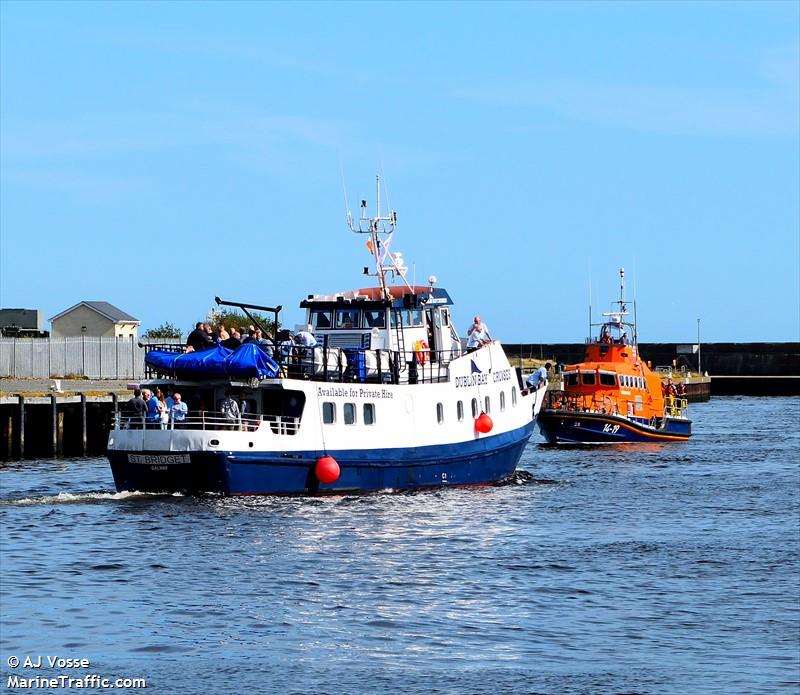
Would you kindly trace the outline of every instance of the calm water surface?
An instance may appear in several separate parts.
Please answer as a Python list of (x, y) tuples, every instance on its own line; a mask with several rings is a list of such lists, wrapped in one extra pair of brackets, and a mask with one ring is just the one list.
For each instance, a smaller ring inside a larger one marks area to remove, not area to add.
[(535, 479), (491, 488), (331, 498), (199, 498), (116, 494), (104, 459), (26, 462), (0, 468), (0, 672), (5, 690), (9, 674), (55, 676), (66, 669), (10, 669), (8, 656), (59, 655), (90, 659), (89, 672), (108, 677), (146, 677), (150, 690), (167, 693), (737, 693), (797, 693), (800, 689), (800, 398), (716, 398), (692, 407), (696, 436), (688, 443), (635, 448), (552, 449), (531, 442), (520, 465)]

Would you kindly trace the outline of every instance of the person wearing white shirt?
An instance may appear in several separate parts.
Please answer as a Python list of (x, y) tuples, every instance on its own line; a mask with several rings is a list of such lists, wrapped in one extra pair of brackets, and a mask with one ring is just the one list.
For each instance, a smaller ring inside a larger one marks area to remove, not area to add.
[(480, 316), (476, 315), (471, 326), (467, 330), (468, 339), (467, 346), (468, 351), (473, 351), (484, 345), (490, 344), (493, 340), (490, 333), (487, 325), (481, 322)]

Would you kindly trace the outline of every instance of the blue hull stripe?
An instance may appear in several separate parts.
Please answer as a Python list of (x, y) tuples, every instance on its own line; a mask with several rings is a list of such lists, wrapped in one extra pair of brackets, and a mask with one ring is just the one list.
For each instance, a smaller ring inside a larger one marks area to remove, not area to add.
[(549, 443), (619, 443), (685, 441), (691, 436), (691, 422), (687, 420), (668, 420), (665, 429), (658, 429), (617, 416), (594, 413), (570, 413), (541, 411), (538, 417), (539, 430)]
[[(533, 429), (532, 423), (516, 430), (461, 443), (393, 449), (272, 452), (241, 451), (237, 452), (191, 452), (191, 463), (156, 466), (128, 463), (128, 454), (138, 452), (112, 451), (108, 453), (117, 490), (204, 492), (214, 492), (231, 495), (366, 492), (389, 489), (402, 490), (448, 485), (469, 485), (493, 483), (509, 477), (514, 471)], [(320, 484), (314, 473), (315, 461), (325, 453), (333, 456), (341, 467), (340, 479), (331, 484)], [(154, 451), (147, 454), (171, 453)]]

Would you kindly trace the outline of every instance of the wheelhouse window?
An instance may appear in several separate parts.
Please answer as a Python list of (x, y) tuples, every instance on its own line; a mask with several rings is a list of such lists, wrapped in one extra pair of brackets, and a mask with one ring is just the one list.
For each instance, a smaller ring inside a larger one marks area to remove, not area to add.
[(460, 399), (457, 403), (457, 418), (459, 422), (464, 420), (464, 412), (463, 403)]
[(340, 329), (356, 329), (360, 327), (360, 310), (356, 309), (338, 309), (336, 312), (336, 317), (335, 328)]
[(363, 310), (363, 327), (368, 328), (385, 328), (385, 310), (381, 309), (375, 310)]
[(373, 403), (365, 403), (363, 406), (363, 423), (366, 425), (371, 425), (375, 424), (375, 407)]
[(355, 424), (356, 420), (356, 407), (354, 403), (345, 403), (343, 407), (344, 425), (351, 425)]
[(565, 374), (565, 382), (567, 386), (577, 386), (579, 382), (578, 378), (578, 374), (579, 373), (575, 372)]
[(582, 372), (581, 374), (582, 380), (583, 385), (594, 385), (596, 382), (596, 376), (594, 372)]
[(437, 417), (437, 423), (442, 424), (444, 420), (444, 411), (443, 404), (441, 403), (437, 403), (436, 407)]
[(398, 322), (404, 327), (423, 326), (422, 310), (408, 310), (404, 309), (402, 310), (396, 310), (392, 311), (391, 322), (391, 327), (393, 328), (397, 327)]
[(599, 381), (600, 385), (609, 386), (616, 386), (616, 379), (614, 373), (600, 372), (599, 375)]
[(473, 418), (477, 418), (479, 413), (478, 408), (478, 402), (476, 398), (473, 398), (471, 402), (472, 416)]
[(323, 418), (323, 424), (334, 424), (336, 421), (336, 405), (331, 402), (323, 402), (322, 406)]
[(310, 316), (310, 322), (313, 329), (329, 329), (332, 325), (332, 311), (312, 310)]

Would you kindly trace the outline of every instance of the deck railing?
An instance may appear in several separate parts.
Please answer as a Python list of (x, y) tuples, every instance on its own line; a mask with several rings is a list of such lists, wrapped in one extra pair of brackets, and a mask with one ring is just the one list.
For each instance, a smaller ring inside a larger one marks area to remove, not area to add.
[[(638, 416), (636, 411), (637, 401), (632, 398), (613, 398), (600, 392), (591, 394), (575, 394), (560, 390), (552, 390), (547, 392), (546, 400), (543, 407), (552, 410), (568, 412), (581, 412), (611, 414), (623, 417), (635, 418), (640, 420), (647, 419)], [(685, 417), (687, 406), (687, 399), (665, 396), (665, 414), (670, 417), (680, 418)]]
[[(265, 346), (265, 352), (279, 364), (281, 377), (314, 381), (355, 383), (434, 383), (447, 381), (449, 377), (449, 365), (454, 353), (450, 350), (434, 351), (404, 352), (385, 350), (370, 350), (355, 347), (349, 348), (329, 347), (325, 344), (314, 348), (292, 347), (285, 349), (278, 347), (272, 350)], [(184, 350), (183, 346), (171, 344), (151, 344), (144, 346), (146, 353), (155, 350), (180, 353)], [(145, 363), (145, 378), (152, 379), (171, 375)]]
[(150, 431), (169, 430), (234, 431), (241, 431), (250, 432), (258, 430), (264, 422), (275, 434), (288, 435), (295, 435), (300, 429), (300, 418), (291, 416), (248, 414), (241, 415), (235, 418), (230, 418), (224, 413), (217, 411), (191, 411), (181, 420), (170, 419), (166, 424), (159, 421), (149, 420), (145, 417), (131, 417), (119, 412), (114, 419), (113, 429), (120, 430), (146, 430)]

